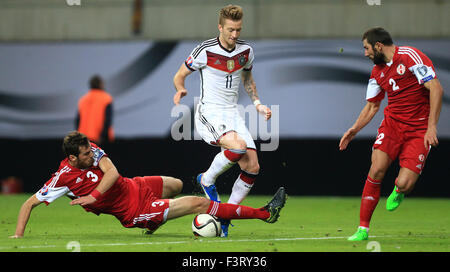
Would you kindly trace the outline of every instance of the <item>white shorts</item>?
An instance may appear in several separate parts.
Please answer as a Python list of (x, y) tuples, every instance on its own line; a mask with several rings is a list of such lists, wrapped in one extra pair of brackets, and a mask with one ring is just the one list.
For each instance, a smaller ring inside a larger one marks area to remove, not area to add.
[(205, 142), (211, 145), (217, 146), (222, 136), (231, 131), (235, 131), (239, 136), (245, 140), (248, 149), (256, 149), (256, 147), (252, 137), (246, 126), (243, 118), (241, 117), (237, 108), (225, 109), (205, 109), (204, 105), (198, 104), (195, 114), (195, 128)]

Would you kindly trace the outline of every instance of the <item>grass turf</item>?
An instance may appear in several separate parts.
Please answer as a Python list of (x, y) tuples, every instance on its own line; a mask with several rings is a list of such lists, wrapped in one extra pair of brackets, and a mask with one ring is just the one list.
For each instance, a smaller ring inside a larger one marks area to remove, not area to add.
[[(22, 204), (30, 195), (0, 195), (0, 205), (2, 212), (0, 218), (0, 252), (67, 252), (78, 249), (83, 252), (226, 252), (368, 252), (376, 250), (384, 252), (450, 252), (450, 199), (412, 198), (406, 197), (401, 206), (394, 212), (385, 211), (385, 199), (381, 199), (372, 219), (369, 241), (350, 242), (345, 239), (355, 232), (359, 222), (360, 197), (302, 197), (290, 196), (278, 222), (274, 224), (268, 224), (259, 220), (234, 220), (228, 238), (198, 238), (193, 236), (191, 230), (191, 221), (194, 216), (188, 216), (169, 221), (152, 235), (144, 235), (141, 229), (136, 228), (126, 229), (112, 216), (87, 213), (79, 206), (73, 207), (69, 205), (70, 199), (62, 197), (48, 206), (42, 204), (33, 210), (23, 238), (10, 240), (9, 236), (14, 234), (18, 212)], [(250, 196), (241, 204), (260, 208), (272, 197), (268, 196)]]

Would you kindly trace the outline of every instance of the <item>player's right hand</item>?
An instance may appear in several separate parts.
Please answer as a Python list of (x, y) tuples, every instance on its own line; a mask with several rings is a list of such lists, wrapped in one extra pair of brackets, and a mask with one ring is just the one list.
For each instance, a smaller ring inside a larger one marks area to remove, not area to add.
[(437, 138), (437, 131), (436, 126), (429, 126), (425, 134), (424, 139), (424, 145), (426, 149), (428, 149), (430, 145), (434, 147), (438, 147), (436, 146), (440, 143), (439, 142)]
[(176, 92), (173, 98), (173, 101), (175, 105), (179, 105), (181, 98), (187, 95), (187, 90), (181, 90)]
[(73, 200), (70, 203), (70, 205), (80, 205), (82, 206), (89, 205), (95, 202), (97, 200), (91, 195), (86, 195), (88, 196), (83, 196)]
[(341, 151), (346, 149), (351, 140), (354, 138), (357, 133), (357, 130), (353, 128), (351, 128), (347, 130), (342, 137), (339, 144), (339, 148)]
[(266, 121), (270, 119), (272, 115), (272, 111), (267, 106), (260, 104), (259, 103), (256, 107), (257, 111), (264, 115)]

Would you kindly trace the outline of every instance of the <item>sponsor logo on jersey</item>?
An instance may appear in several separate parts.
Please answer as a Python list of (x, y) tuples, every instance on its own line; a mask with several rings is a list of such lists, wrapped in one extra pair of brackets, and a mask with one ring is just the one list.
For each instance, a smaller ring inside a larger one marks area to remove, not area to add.
[(136, 223), (143, 221), (148, 221), (162, 213), (160, 212), (154, 212), (156, 213), (144, 214), (140, 214), (139, 217), (135, 217), (133, 220), (133, 224), (136, 225)]
[(241, 216), (241, 207), (238, 207), (236, 210), (236, 214), (239, 216)]
[(406, 69), (405, 65), (401, 63), (401, 65), (400, 63), (397, 67), (397, 72), (399, 75), (403, 75), (405, 73)]

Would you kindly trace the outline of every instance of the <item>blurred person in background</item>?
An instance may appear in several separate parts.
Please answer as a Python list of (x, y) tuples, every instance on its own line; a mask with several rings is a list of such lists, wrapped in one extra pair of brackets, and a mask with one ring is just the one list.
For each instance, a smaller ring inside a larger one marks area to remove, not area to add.
[(78, 109), (76, 119), (76, 130), (86, 134), (89, 140), (97, 144), (101, 144), (105, 145), (114, 141), (113, 118), (113, 97), (105, 91), (103, 79), (98, 75), (94, 75), (89, 82), (90, 89), (88, 93), (81, 97), (78, 102)]

